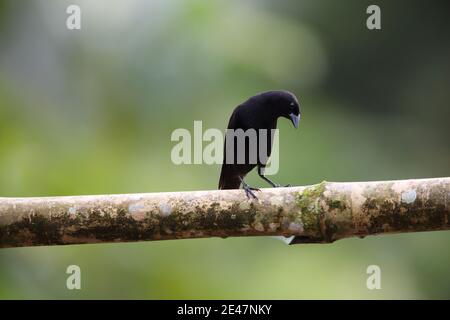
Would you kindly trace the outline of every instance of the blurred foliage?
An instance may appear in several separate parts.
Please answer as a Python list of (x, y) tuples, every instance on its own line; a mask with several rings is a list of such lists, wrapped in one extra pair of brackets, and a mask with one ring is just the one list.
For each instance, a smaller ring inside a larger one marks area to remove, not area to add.
[[(298, 131), (286, 121), (279, 121), (281, 169), (275, 180), (282, 183), (311, 184), (322, 180), (339, 181), (415, 178), (449, 176), (450, 62), (448, 1), (376, 1), (382, 9), (382, 31), (370, 31), (365, 27), (366, 9), (371, 2), (356, 0), (210, 1), (204, 0), (176, 1), (64, 0), (9, 1), (0, 0), (0, 196), (42, 196), (216, 189), (220, 166), (194, 165), (175, 166), (170, 159), (170, 133), (177, 128), (193, 128), (193, 120), (202, 120), (204, 128), (225, 128), (232, 109), (247, 97), (261, 91), (281, 88), (293, 91), (300, 97), (303, 118)], [(302, 245), (289, 247), (271, 238), (211, 239), (100, 245), (6, 249), (0, 250), (0, 298), (386, 298), (450, 298), (448, 231), (343, 240), (331, 245)], [(65, 8), (74, 2), (82, 7), (82, 31), (70, 31), (65, 28)], [(375, 263), (382, 268), (382, 290), (369, 291), (366, 287), (366, 267)], [(66, 266), (78, 264), (82, 271), (82, 291), (66, 290)], [(253, 172), (248, 182), (254, 185), (265, 185)]]

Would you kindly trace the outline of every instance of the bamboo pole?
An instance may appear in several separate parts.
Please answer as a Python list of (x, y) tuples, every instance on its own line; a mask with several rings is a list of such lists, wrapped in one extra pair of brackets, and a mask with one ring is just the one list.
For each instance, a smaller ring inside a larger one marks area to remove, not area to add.
[(258, 200), (247, 200), (244, 190), (228, 190), (112, 195), (24, 198), (0, 198), (0, 247), (10, 247), (135, 241), (198, 238), (204, 237), (275, 236), (296, 237), (291, 243), (327, 243), (347, 237), (392, 233), (444, 230), (450, 230), (450, 178), (434, 178), (411, 180), (342, 183), (324, 182), (312, 186), (264, 189), (257, 193)]

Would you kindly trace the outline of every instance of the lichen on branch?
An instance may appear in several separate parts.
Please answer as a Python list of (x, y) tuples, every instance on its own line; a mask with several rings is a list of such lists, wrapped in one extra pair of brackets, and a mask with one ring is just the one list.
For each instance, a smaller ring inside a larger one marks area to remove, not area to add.
[(258, 200), (248, 200), (242, 190), (225, 190), (119, 195), (25, 198), (0, 198), (0, 247), (9, 247), (133, 241), (242, 236), (296, 236), (292, 243), (326, 243), (349, 237), (388, 233), (441, 230), (450, 230), (449, 196), (450, 192), (450, 178), (371, 182), (341, 183), (323, 182), (313, 186), (264, 189), (258, 194)]

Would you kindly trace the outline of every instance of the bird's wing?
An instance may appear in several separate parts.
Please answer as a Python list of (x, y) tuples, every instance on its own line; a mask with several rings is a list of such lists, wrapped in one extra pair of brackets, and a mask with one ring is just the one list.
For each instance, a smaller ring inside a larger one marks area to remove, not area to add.
[[(239, 189), (241, 182), (239, 178), (235, 177), (234, 171), (232, 165), (226, 164), (226, 142), (227, 144), (226, 138), (225, 134), (223, 154), (223, 159), (220, 177), (219, 182), (219, 186), (218, 184), (219, 189)], [(237, 120), (237, 116), (236, 116), (239, 106), (234, 109), (232, 114), (230, 117), (227, 129), (236, 129), (238, 125)]]

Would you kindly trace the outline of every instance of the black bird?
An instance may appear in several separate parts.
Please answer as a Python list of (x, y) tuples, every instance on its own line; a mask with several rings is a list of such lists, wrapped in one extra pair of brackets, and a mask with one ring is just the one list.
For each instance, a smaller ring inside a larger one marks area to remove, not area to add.
[[(225, 140), (223, 163), (219, 183), (219, 189), (237, 189), (242, 185), (246, 193), (247, 197), (257, 198), (252, 190), (259, 191), (259, 189), (250, 187), (244, 182), (244, 178), (253, 168), (257, 166), (259, 176), (267, 182), (273, 187), (278, 187), (280, 186), (267, 178), (264, 174), (264, 169), (272, 150), (273, 138), (271, 134), (271, 129), (276, 129), (278, 117), (283, 117), (291, 120), (295, 128), (297, 128), (300, 120), (300, 113), (299, 102), (295, 95), (287, 91), (280, 91), (270, 91), (257, 94), (235, 108), (230, 118), (227, 129), (227, 134)], [(238, 148), (239, 144), (236, 137), (239, 133), (245, 135), (252, 132), (256, 132), (257, 140), (252, 141), (249, 137), (245, 137), (245, 147)], [(262, 140), (262, 144), (260, 146), (260, 129), (267, 129), (266, 140)], [(266, 150), (262, 150), (263, 157), (260, 154), (260, 147), (264, 145), (264, 141), (267, 141)], [(229, 135), (231, 129), (235, 131), (235, 136)], [(256, 159), (250, 156), (256, 152)], [(240, 156), (242, 161), (238, 162)]]

